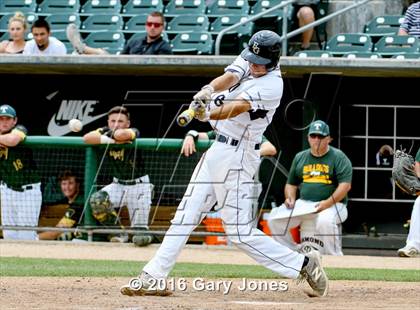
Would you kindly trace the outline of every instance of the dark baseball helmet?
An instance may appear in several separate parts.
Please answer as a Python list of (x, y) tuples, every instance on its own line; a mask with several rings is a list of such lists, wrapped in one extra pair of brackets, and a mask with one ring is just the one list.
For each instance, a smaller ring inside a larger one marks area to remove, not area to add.
[(111, 205), (111, 200), (110, 202), (109, 194), (105, 191), (100, 190), (92, 194), (89, 201), (91, 208), (93, 216), (100, 221), (108, 215), (106, 214), (112, 213), (113, 209)]
[(277, 66), (279, 60), (281, 49), (281, 40), (279, 35), (272, 31), (268, 30), (263, 30), (254, 34), (251, 38), (248, 44), (248, 47), (242, 51), (241, 56), (246, 60), (252, 63), (262, 65), (266, 65), (267, 70)]

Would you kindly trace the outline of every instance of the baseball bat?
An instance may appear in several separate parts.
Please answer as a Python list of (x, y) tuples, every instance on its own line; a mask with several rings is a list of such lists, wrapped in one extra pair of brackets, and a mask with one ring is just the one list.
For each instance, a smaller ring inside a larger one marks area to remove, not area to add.
[(177, 124), (182, 127), (184, 127), (186, 126), (191, 122), (195, 115), (195, 111), (192, 109), (188, 109), (184, 111), (177, 117)]

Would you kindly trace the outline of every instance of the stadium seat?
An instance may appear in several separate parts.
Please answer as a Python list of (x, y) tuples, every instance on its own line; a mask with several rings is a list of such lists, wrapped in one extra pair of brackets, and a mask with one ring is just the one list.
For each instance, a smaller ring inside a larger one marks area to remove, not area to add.
[[(0, 32), (7, 32), (8, 30), (9, 19), (15, 15), (15, 13), (7, 13), (7, 14), (2, 16), (0, 19)], [(25, 17), (29, 27), (30, 28), (34, 21), (38, 19), (37, 14), (33, 13), (27, 13), (29, 14), (25, 14)]]
[[(254, 24), (252, 21), (226, 33), (222, 38), (220, 49), (221, 54), (237, 54), (245, 47), (251, 36), (253, 32)], [(215, 19), (210, 25), (209, 31), (213, 36), (214, 40), (220, 32), (224, 29), (247, 19), (249, 17), (245, 16), (231, 15), (229, 16), (220, 16)]]
[(206, 8), (205, 4), (205, 0), (170, 0), (170, 1), (167, 5), (164, 10), (164, 15), (169, 17), (173, 17), (179, 15), (189, 15), (193, 14), (198, 15), (204, 15), (205, 13)]
[(381, 37), (385, 35), (392, 35), (397, 34), (400, 26), (404, 19), (404, 15), (386, 15), (384, 16), (378, 16), (373, 19), (367, 24), (365, 26), (364, 32), (370, 36), (376, 41)]
[[(267, 10), (284, 1), (282, 0), (260, 0), (262, 1), (257, 1), (250, 9), (249, 15), (255, 15)], [(282, 18), (283, 13), (283, 9), (278, 9), (268, 14), (263, 16), (263, 18), (271, 18), (273, 17), (278, 18)]]
[(307, 50), (303, 51), (300, 51), (296, 52), (293, 56), (302, 58), (313, 57), (325, 58), (329, 58), (333, 57), (333, 54), (329, 52), (322, 50)]
[[(319, 48), (322, 49), (323, 42), (328, 42), (328, 35), (326, 29), (326, 22), (314, 28), (316, 30), (314, 31)], [(317, 8), (315, 11), (315, 19), (318, 20), (324, 17), (328, 14), (329, 8), (329, 0), (322, 0), (317, 4)], [(295, 9), (291, 9), (289, 20), (290, 19), (288, 27), (289, 27), (289, 31), (299, 28), (297, 15), (297, 11)], [(289, 41), (294, 41), (298, 40), (300, 43), (300, 36), (296, 36)], [(281, 33), (281, 27), (278, 32)]]
[(0, 3), (0, 12), (4, 14), (5, 13), (14, 13), (17, 11), (19, 11), (26, 14), (27, 13), (35, 13), (36, 11), (36, 0), (1, 0)]
[(396, 54), (391, 57), (394, 59), (420, 59), (420, 53), (404, 53), (400, 54)]
[(148, 14), (140, 14), (142, 15), (137, 15), (130, 18), (125, 24), (123, 28), (124, 30), (124, 32), (136, 32), (141, 31), (141, 32), (145, 31), (145, 25), (147, 20)]
[(66, 13), (71, 14), (78, 13), (80, 8), (80, 4), (79, 0), (43, 0), (38, 6), (37, 10), (38, 14), (42, 15), (45, 14), (54, 14), (58, 13), (62, 14)]
[(81, 23), (79, 15), (77, 14), (69, 13), (71, 14), (65, 13), (63, 14), (52, 14), (46, 17), (46, 21), (50, 24), (51, 29), (54, 30), (66, 29), (66, 28), (69, 23), (73, 23), (80, 27)]
[(9, 33), (7, 32), (3, 32), (1, 29), (0, 31), (0, 42), (4, 41), (8, 41), (10, 39), (9, 37)]
[(349, 53), (345, 53), (341, 56), (344, 58), (348, 58), (352, 59), (359, 58), (365, 58), (376, 59), (381, 58), (383, 57), (379, 54), (374, 52), (347, 52)]
[(167, 25), (166, 29), (168, 33), (172, 33), (199, 32), (207, 31), (209, 27), (209, 18), (205, 15), (181, 15), (173, 18)]
[(325, 49), (335, 55), (342, 55), (348, 52), (370, 52), (372, 48), (372, 43), (370, 37), (365, 34), (351, 33), (345, 33), (343, 34), (337, 34), (326, 43)]
[[(279, 9), (260, 18), (255, 21), (255, 27), (254, 32), (262, 30), (271, 30), (278, 33), (281, 33), (283, 16), (283, 9)], [(250, 15), (255, 15), (267, 10), (271, 8), (276, 5), (280, 4), (284, 0), (263, 0), (255, 2), (255, 5), (250, 8)]]
[(150, 12), (157, 11), (162, 12), (164, 7), (162, 1), (163, 0), (129, 0), (123, 7), (121, 13), (125, 16), (134, 16), (144, 14), (149, 14)]
[(241, 16), (248, 15), (249, 11), (249, 6), (248, 1), (244, 0), (216, 0), (208, 6), (207, 10), (207, 14), (209, 17), (213, 17), (231, 15), (237, 15)]
[(413, 36), (405, 36), (391, 35), (389, 36), (384, 36), (375, 44), (374, 48), (374, 52), (380, 53), (384, 57), (390, 57), (395, 54), (406, 53), (417, 53), (419, 48), (419, 39)]
[(120, 0), (90, 0), (92, 1), (87, 1), (82, 7), (80, 10), (81, 15), (82, 14), (119, 14), (121, 10), (121, 4)]
[(207, 32), (196, 32), (192, 33), (178, 33), (175, 37), (170, 43), (174, 54), (211, 54), (213, 49), (213, 42), (211, 34)]
[(120, 52), (123, 48), (125, 43), (125, 39), (123, 33), (119, 31), (108, 31), (104, 32), (95, 32), (91, 33), (86, 37), (85, 42), (88, 46), (96, 48), (103, 48), (111, 54), (116, 54)]
[(97, 15), (91, 15), (82, 23), (81, 30), (90, 32), (95, 31), (110, 31), (121, 30), (123, 27), (123, 19), (118, 13), (117, 15), (113, 14), (99, 14)]

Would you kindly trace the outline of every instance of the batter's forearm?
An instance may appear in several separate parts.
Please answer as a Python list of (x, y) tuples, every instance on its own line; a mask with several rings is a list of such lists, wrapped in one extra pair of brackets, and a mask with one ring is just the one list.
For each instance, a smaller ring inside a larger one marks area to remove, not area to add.
[(212, 120), (221, 120), (235, 117), (236, 116), (251, 109), (251, 105), (247, 101), (238, 99), (232, 102), (226, 103), (217, 108), (210, 111), (209, 119)]
[(415, 165), (415, 172), (418, 178), (420, 178), (420, 162), (416, 162)]

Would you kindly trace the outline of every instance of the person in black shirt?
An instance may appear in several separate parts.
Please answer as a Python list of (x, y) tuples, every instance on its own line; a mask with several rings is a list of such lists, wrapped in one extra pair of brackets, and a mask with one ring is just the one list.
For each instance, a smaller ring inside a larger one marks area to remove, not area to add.
[[(156, 11), (149, 14), (145, 25), (146, 33), (144, 37), (129, 40), (120, 54), (133, 55), (157, 55), (172, 54), (172, 50), (168, 42), (162, 38), (162, 34), (165, 24), (165, 19), (162, 13)], [(75, 24), (69, 24), (67, 28), (67, 36), (69, 40), (78, 54), (101, 55), (108, 54), (107, 50), (100, 48), (94, 48), (86, 45), (82, 40), (78, 29)]]
[[(68, 205), (64, 215), (57, 224), (56, 227), (69, 228), (76, 226), (80, 221), (81, 215), (82, 217), (84, 203), (82, 195), (80, 195), (80, 182), (76, 174), (69, 170), (65, 170), (59, 174), (58, 178), (63, 198), (56, 202), (56, 206), (64, 205)], [(71, 233), (63, 233), (59, 231), (46, 231), (38, 234), (39, 240), (54, 240), (58, 239), (63, 240), (71, 240), (73, 236)]]
[(151, 197), (153, 185), (150, 183), (149, 176), (144, 174), (144, 165), (141, 153), (134, 145), (131, 147), (123, 147), (121, 144), (135, 143), (135, 139), (139, 137), (139, 132), (137, 128), (131, 127), (130, 119), (130, 115), (127, 109), (122, 106), (114, 106), (108, 113), (108, 119), (107, 126), (99, 128), (84, 135), (83, 138), (86, 144), (108, 144), (103, 157), (103, 166), (109, 173), (106, 174), (114, 177), (112, 183), (102, 188), (101, 191), (105, 191), (108, 195), (113, 208), (117, 209), (123, 206), (127, 206), (132, 227), (134, 227), (140, 231), (148, 229), (148, 222), (151, 204)]
[(163, 14), (159, 12), (153, 12), (147, 17), (146, 26), (146, 36), (142, 38), (137, 39), (129, 40), (125, 46), (121, 54), (141, 55), (145, 54), (152, 55), (173, 54), (169, 43), (162, 38), (162, 33), (164, 29), (164, 22), (165, 20)]

